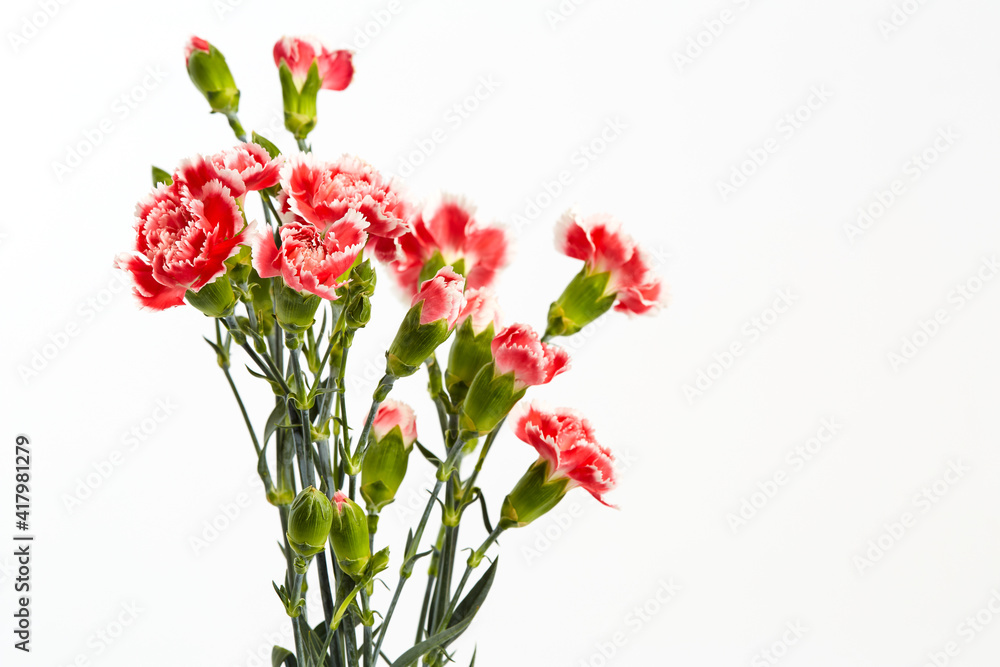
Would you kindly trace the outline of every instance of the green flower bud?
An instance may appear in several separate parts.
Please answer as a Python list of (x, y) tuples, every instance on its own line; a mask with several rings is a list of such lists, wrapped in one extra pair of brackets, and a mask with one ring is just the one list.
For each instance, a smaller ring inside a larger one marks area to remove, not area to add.
[(242, 285), (246, 283), (252, 270), (251, 261), (251, 248), (245, 245), (240, 247), (239, 252), (225, 262), (228, 269), (228, 274), (232, 282), (237, 285)]
[(393, 501), (407, 470), (409, 456), (417, 436), (413, 409), (403, 403), (387, 399), (379, 407), (374, 419), (368, 445), (365, 451), (362, 466), (362, 478), (361, 493), (366, 501), (369, 511), (377, 512)]
[(611, 275), (609, 272), (588, 274), (586, 266), (569, 283), (560, 297), (549, 306), (546, 336), (568, 336), (576, 333), (610, 309), (615, 302), (616, 293), (605, 293)]
[(207, 41), (193, 36), (186, 47), (186, 65), (188, 73), (195, 86), (204, 96), (211, 106), (212, 111), (230, 116), (238, 113), (240, 92), (229, 69), (223, 54)]
[[(370, 259), (368, 259), (353, 266), (350, 273), (350, 290), (355, 293), (355, 291), (370, 297), (374, 295), (377, 280), (377, 276)], [(359, 258), (363, 255), (359, 254)]]
[(275, 278), (273, 283), (275, 316), (278, 324), (288, 333), (297, 334), (303, 333), (312, 327), (316, 312), (322, 300), (319, 296), (309, 293), (301, 293), (291, 288), (282, 280)]
[(431, 279), (422, 284), (387, 353), (387, 374), (397, 377), (405, 377), (413, 374), (441, 343), (447, 340), (461, 313), (463, 301), (464, 278), (445, 266)]
[(495, 298), (488, 289), (471, 289), (466, 292), (466, 304), (459, 318), (454, 341), (449, 352), (448, 366), (445, 375), (445, 382), (453, 403), (458, 404), (464, 400), (476, 376), (481, 369), (493, 360), (491, 345), (495, 334), (495, 328), (499, 315), (499, 310)]
[(185, 297), (188, 303), (209, 317), (222, 318), (232, 315), (237, 303), (237, 298), (234, 292), (228, 275), (223, 275), (214, 281), (202, 287), (198, 291), (186, 290)]
[(368, 296), (360, 293), (352, 298), (347, 307), (346, 314), (346, 324), (349, 329), (359, 329), (365, 327), (370, 320), (371, 314), (371, 304)]
[(288, 522), (287, 537), (292, 548), (299, 554), (305, 557), (312, 556), (322, 551), (330, 534), (331, 526), (334, 521), (334, 511), (330, 500), (322, 492), (311, 486), (298, 493), (290, 508)]
[(368, 521), (364, 510), (344, 493), (337, 491), (333, 500), (333, 520), (329, 537), (339, 565), (348, 576), (357, 579), (365, 570), (371, 558)]
[(273, 304), (271, 296), (271, 279), (262, 278), (252, 267), (247, 279), (247, 283), (252, 303), (261, 333), (266, 336), (272, 332), (275, 321)]
[(525, 526), (554, 508), (569, 490), (570, 478), (560, 477), (549, 481), (549, 464), (543, 460), (539, 460), (530, 467), (503, 501), (499, 526), (502, 529)]

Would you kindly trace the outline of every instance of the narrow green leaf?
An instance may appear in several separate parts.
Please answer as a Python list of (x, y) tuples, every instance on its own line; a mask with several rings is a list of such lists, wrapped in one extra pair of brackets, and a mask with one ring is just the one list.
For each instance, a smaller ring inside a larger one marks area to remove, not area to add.
[(442, 463), (440, 459), (418, 441), (414, 442), (423, 456), (431, 463), (436, 467), (439, 467)]
[(419, 660), (422, 656), (435, 649), (446, 645), (462, 634), (473, 620), (471, 616), (417, 644), (405, 652), (392, 663), (390, 667), (406, 667)]
[(499, 557), (491, 563), (487, 571), (456, 608), (448, 626), (473, 618), (486, 599), (495, 578)]
[(286, 414), (286, 409), (283, 403), (278, 403), (267, 419), (263, 439), (265, 447), (269, 439), (281, 424)]
[(293, 653), (287, 649), (277, 645), (272, 648), (272, 658), (271, 656), (272, 667), (279, 667), (283, 664), (287, 667), (297, 667), (296, 659)]

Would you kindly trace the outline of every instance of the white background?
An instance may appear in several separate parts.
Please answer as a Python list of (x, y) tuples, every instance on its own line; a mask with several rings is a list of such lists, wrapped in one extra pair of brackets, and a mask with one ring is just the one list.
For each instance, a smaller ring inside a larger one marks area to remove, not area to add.
[[(355, 152), (427, 195), (440, 189), (469, 195), (485, 216), (516, 228), (518, 256), (499, 286), (508, 318), (542, 327), (547, 306), (578, 267), (552, 250), (552, 224), (567, 206), (616, 213), (655, 257), (675, 297), (656, 319), (610, 315), (570, 344), (575, 369), (531, 394), (584, 412), (624, 463), (614, 512), (577, 490), (548, 518), (505, 536), (495, 591), (458, 648), (462, 665), (478, 643), (480, 665), (664, 665), (913, 666), (929, 663), (987, 667), (1000, 659), (1000, 571), (997, 391), (1000, 281), (988, 267), (1000, 251), (997, 216), (1000, 6), (989, 0), (918, 3), (914, 0), (610, 2), (538, 2), (472, 3), (414, 0), (353, 2), (48, 2), (9, 0), (3, 8), (3, 202), (0, 259), (4, 287), (3, 470), (12, 467), (15, 434), (33, 438), (33, 654), (12, 651), (12, 472), (0, 479), (0, 630), (3, 665), (255, 665), (275, 632), (291, 643), (271, 581), (281, 578), (277, 514), (262, 498), (244, 428), (209, 348), (200, 339), (211, 323), (190, 308), (140, 313), (110, 266), (115, 254), (130, 246), (133, 203), (149, 188), (149, 164), (171, 169), (182, 157), (231, 145), (229, 129), (190, 85), (183, 67), (183, 42), (195, 32), (223, 50), (242, 90), (243, 123), (290, 149), (270, 47), (281, 34), (317, 34), (332, 46), (356, 49), (356, 81), (343, 93), (323, 92), (313, 144), (321, 155)], [(404, 310), (385, 279), (350, 369), (352, 420), (362, 419), (384, 348)], [(482, 481), (493, 511), (534, 454), (508, 433), (497, 445)], [(411, 478), (383, 519), (395, 555), (401, 553), (406, 501), (422, 505), (421, 475), (430, 468), (414, 455)], [(424, 583), (419, 566), (386, 646), (391, 656), (404, 650)], [(439, 445), (422, 374), (399, 384), (398, 395), (417, 406), (423, 440)], [(825, 418), (839, 425), (806, 463), (793, 452), (816, 435)], [(270, 400), (258, 385), (242, 382), (260, 425)], [(750, 174), (733, 193), (719, 192), (737, 169)], [(478, 545), (482, 527), (462, 530), (464, 545)], [(859, 206), (877, 213), (864, 229), (856, 226)], [(566, 184), (553, 199), (545, 191), (562, 171)], [(770, 310), (783, 292), (792, 306)]]

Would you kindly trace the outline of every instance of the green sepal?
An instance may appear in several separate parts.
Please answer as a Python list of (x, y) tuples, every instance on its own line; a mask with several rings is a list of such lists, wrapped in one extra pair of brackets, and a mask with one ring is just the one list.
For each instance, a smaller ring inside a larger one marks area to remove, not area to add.
[(279, 67), (279, 78), (281, 83), (285, 126), (298, 139), (305, 139), (315, 126), (317, 121), (317, 110), (316, 99), (322, 83), (318, 70), (318, 64), (314, 61), (311, 66), (306, 79), (301, 89), (297, 88), (291, 71), (286, 63), (282, 62)]
[(191, 53), (187, 62), (187, 71), (196, 88), (200, 91), (209, 103), (213, 112), (229, 115), (237, 113), (239, 106), (240, 92), (236, 85), (230, 70), (222, 53), (211, 44), (208, 52), (195, 48)]
[(493, 430), (496, 426), (525, 394), (526, 388), (515, 391), (514, 387), (515, 379), (513, 372), (497, 376), (494, 362), (490, 362), (478, 372), (470, 387), (463, 404), (463, 410), (460, 420), (462, 429), (473, 434), (484, 435)]
[(543, 460), (539, 460), (530, 467), (503, 501), (499, 526), (503, 529), (526, 526), (552, 509), (560, 502), (569, 489), (569, 479), (562, 477), (549, 481), (549, 464)]
[(448, 339), (451, 332), (445, 319), (441, 319), (425, 324), (420, 324), (420, 317), (424, 302), (420, 301), (407, 312), (387, 353), (386, 373), (395, 377), (405, 377), (414, 374), (435, 349)]
[(340, 503), (333, 502), (334, 513), (329, 538), (339, 565), (346, 574), (357, 581), (365, 572), (372, 558), (369, 542), (368, 520), (365, 512), (357, 503), (345, 497)]
[(549, 306), (546, 336), (566, 336), (573, 335), (605, 313), (613, 306), (617, 295), (613, 292), (608, 295), (606, 292), (610, 278), (610, 272), (589, 274), (585, 266), (569, 283), (560, 297)]
[(364, 454), (362, 465), (361, 493), (367, 504), (369, 511), (377, 512), (393, 501), (407, 471), (409, 457), (412, 447), (405, 447), (400, 426), (396, 426), (378, 442), (373, 436)]
[(227, 275), (223, 275), (212, 282), (202, 287), (196, 292), (188, 289), (185, 293), (186, 301), (207, 316), (215, 318), (224, 318), (233, 314), (237, 302), (237, 298)]
[(455, 339), (449, 352), (448, 366), (445, 375), (445, 382), (453, 404), (461, 403), (465, 398), (472, 383), (479, 371), (493, 360), (491, 346), (495, 333), (492, 321), (478, 336), (473, 329), (473, 317), (468, 317), (456, 330)]
[(173, 180), (170, 174), (164, 170), (153, 165), (151, 169), (152, 179), (154, 187), (158, 186), (161, 183), (168, 186), (172, 184)]
[(296, 334), (302, 334), (312, 327), (315, 319), (315, 314), (323, 300), (315, 294), (298, 292), (290, 287), (282, 280), (275, 278), (272, 285), (274, 302), (274, 309), (276, 321), (282, 329), (289, 333)]
[(291, 505), (289, 512), (287, 537), (292, 548), (301, 556), (310, 557), (324, 550), (334, 519), (334, 511), (330, 500), (321, 491), (311, 486), (300, 492)]
[[(418, 285), (430, 279), (434, 278), (439, 270), (449, 265), (445, 260), (440, 251), (436, 251), (423, 265), (418, 277)], [(466, 277), (465, 259), (460, 257), (457, 261), (450, 264), (454, 272)]]

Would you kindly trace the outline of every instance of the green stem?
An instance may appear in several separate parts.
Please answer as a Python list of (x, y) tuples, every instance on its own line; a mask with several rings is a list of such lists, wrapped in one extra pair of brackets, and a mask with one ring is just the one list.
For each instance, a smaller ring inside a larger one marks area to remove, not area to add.
[(246, 143), (248, 140), (245, 131), (240, 122), (236, 113), (234, 111), (226, 114), (229, 124), (239, 141)]
[(469, 557), (466, 569), (446, 612), (443, 616), (437, 627), (436, 632), (440, 632), (446, 627), (452, 616), (458, 604), (465, 586), (467, 583), (472, 571), (479, 565), (486, 552), (489, 548), (499, 537), (504, 530), (502, 527), (497, 526), (478, 549)]
[(431, 493), (408, 550), (404, 557), (404, 561), (400, 571), (400, 577), (391, 602), (381, 626), (374, 653), (378, 655), (399, 598), (405, 583), (411, 575), (416, 554), (430, 515), (444, 482), (448, 477), (465, 443), (463, 437), (456, 437), (455, 442), (449, 450), (446, 459), (439, 470), (437, 481)]
[(505, 416), (488, 435), (481, 450), (475, 467), (465, 485), (461, 495), (463, 502), (467, 498), (474, 487), (478, 477), (484, 465), (485, 460), (498, 434), (506, 419)]

